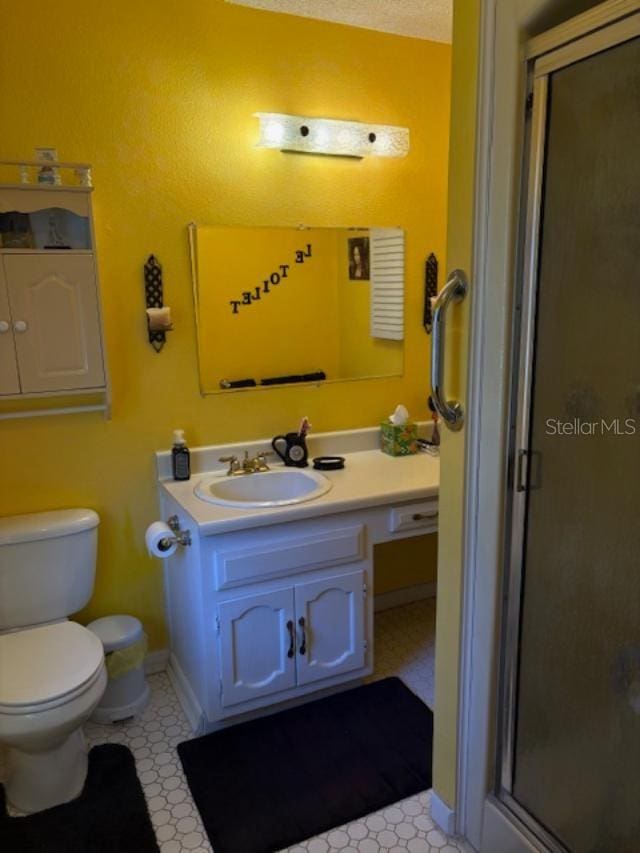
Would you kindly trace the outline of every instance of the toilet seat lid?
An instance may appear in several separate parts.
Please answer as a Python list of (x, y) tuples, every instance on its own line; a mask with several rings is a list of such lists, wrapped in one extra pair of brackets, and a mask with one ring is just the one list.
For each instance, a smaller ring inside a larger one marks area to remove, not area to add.
[(103, 661), (103, 648), (100, 639), (78, 623), (67, 621), (31, 628), (0, 635), (0, 706), (30, 706), (47, 703), (76, 690), (93, 677)]

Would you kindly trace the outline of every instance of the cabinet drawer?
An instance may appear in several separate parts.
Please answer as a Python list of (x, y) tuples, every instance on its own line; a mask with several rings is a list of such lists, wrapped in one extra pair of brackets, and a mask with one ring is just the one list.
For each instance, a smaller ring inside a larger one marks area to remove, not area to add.
[(302, 571), (310, 571), (321, 568), (356, 562), (364, 557), (364, 529), (361, 524), (347, 527), (331, 528), (301, 536), (293, 536), (260, 543), (246, 549), (220, 550), (214, 556), (216, 589), (224, 589), (239, 586), (251, 581), (280, 577)]
[(435, 498), (424, 502), (397, 507), (392, 507), (389, 511), (388, 521), (389, 531), (393, 533), (410, 530), (435, 531), (438, 525), (438, 500)]

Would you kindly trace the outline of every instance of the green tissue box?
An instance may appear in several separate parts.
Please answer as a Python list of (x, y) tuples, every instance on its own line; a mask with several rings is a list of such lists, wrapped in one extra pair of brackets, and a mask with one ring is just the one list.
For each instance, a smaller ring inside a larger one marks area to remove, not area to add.
[(397, 426), (387, 421), (381, 422), (381, 450), (385, 453), (392, 456), (404, 456), (414, 454), (418, 452), (417, 439), (417, 424), (410, 422), (404, 425)]

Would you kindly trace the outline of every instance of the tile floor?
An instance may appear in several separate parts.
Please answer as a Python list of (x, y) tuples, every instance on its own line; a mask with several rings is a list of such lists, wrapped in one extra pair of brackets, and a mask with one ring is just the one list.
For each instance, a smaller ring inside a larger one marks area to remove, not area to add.
[[(210, 852), (211, 848), (189, 791), (176, 750), (177, 744), (193, 735), (165, 673), (150, 676), (152, 700), (144, 714), (134, 721), (114, 726), (87, 725), (86, 732), (90, 745), (106, 742), (127, 744), (135, 756), (138, 773), (147, 798), (151, 817), (162, 853)], [(466, 849), (460, 841), (443, 835), (434, 825), (430, 817), (430, 792), (425, 792), (288, 849), (287, 853), (375, 853), (380, 850), (394, 853), (457, 853)], [(396, 674), (429, 705), (433, 705), (434, 677), (435, 600), (428, 600), (377, 614), (375, 639), (377, 656), (375, 679)]]

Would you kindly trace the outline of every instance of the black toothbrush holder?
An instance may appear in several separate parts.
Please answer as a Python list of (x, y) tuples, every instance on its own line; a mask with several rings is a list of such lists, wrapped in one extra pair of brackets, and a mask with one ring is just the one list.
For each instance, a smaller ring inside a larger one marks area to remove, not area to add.
[(286, 466), (303, 468), (308, 466), (308, 451), (306, 443), (305, 436), (297, 432), (290, 432), (283, 435), (279, 435), (273, 438), (272, 443), (272, 448), (283, 461)]

